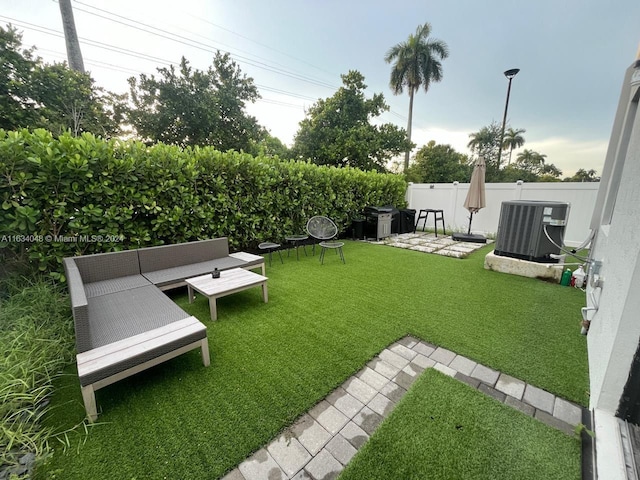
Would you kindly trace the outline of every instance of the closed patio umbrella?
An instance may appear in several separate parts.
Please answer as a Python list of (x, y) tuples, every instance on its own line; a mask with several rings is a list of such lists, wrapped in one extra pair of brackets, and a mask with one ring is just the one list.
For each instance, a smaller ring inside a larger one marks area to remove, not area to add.
[(470, 182), (469, 190), (463, 205), (470, 213), (468, 230), (467, 234), (457, 233), (453, 235), (453, 240), (465, 241), (479, 243), (486, 243), (486, 239), (484, 236), (471, 234), (471, 226), (473, 215), (486, 206), (485, 197), (485, 176), (486, 164), (483, 157), (479, 157), (474, 166)]
[(467, 234), (470, 234), (473, 214), (486, 206), (485, 195), (485, 175), (486, 165), (483, 157), (479, 157), (474, 166), (470, 182), (470, 186), (463, 206), (470, 212), (469, 225)]

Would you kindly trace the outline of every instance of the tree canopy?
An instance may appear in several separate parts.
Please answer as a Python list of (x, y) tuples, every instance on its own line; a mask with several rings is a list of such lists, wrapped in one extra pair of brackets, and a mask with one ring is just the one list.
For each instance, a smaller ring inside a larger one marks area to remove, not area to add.
[(95, 85), (94, 81), (89, 75), (68, 69), (65, 63), (46, 64), (38, 57), (34, 56), (34, 49), (22, 49), (21, 36), (13, 27), (0, 28), (0, 128), (9, 130), (21, 128), (45, 128), (57, 135), (69, 130), (76, 136), (85, 131), (106, 137), (110, 137), (119, 133), (122, 116), (123, 99)]
[[(390, 80), (390, 86), (394, 94), (402, 94), (405, 88), (409, 91), (410, 101), (407, 128), (407, 139), (411, 142), (412, 121), (414, 94), (422, 87), (426, 94), (432, 82), (440, 82), (443, 76), (441, 61), (448, 57), (449, 53), (447, 44), (441, 40), (430, 38), (431, 26), (428, 22), (417, 27), (415, 34), (411, 34), (407, 40), (399, 43), (390, 48), (384, 58), (387, 63), (395, 62), (392, 68)], [(405, 172), (409, 166), (410, 149), (405, 152)]]
[(385, 171), (387, 160), (411, 147), (404, 130), (392, 124), (373, 125), (371, 121), (389, 108), (386, 103), (382, 94), (374, 94), (372, 98), (367, 99), (363, 93), (366, 88), (364, 76), (359, 71), (351, 71), (341, 76), (343, 84), (332, 97), (318, 100), (307, 112), (306, 118), (299, 123), (300, 127), (296, 135), (293, 150), (295, 156), (304, 159), (310, 159), (313, 163), (340, 166), (350, 166), (368, 170)]
[(245, 104), (257, 100), (260, 96), (252, 78), (246, 76), (228, 54), (217, 52), (210, 67), (205, 71), (192, 68), (183, 56), (178, 70), (172, 65), (168, 68), (157, 68), (159, 76), (141, 74), (137, 80), (134, 76), (129, 79), (131, 100), (134, 107), (129, 110), (129, 120), (142, 140), (153, 142), (160, 141), (168, 144), (211, 146), (223, 151), (231, 149), (249, 151), (253, 142), (258, 142), (264, 134), (256, 119), (246, 113)]
[(455, 181), (465, 182), (469, 180), (472, 168), (468, 161), (468, 156), (455, 151), (450, 145), (442, 144), (437, 144), (432, 140), (418, 151), (414, 157), (414, 161), (410, 166), (407, 172), (407, 180), (418, 183), (449, 183)]

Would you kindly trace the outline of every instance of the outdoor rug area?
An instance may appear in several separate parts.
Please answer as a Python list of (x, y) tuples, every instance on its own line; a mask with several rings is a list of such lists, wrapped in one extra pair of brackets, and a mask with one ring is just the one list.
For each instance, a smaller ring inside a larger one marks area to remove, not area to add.
[[(451, 236), (445, 236), (441, 235), (436, 237), (434, 233), (418, 231), (414, 233), (396, 234), (378, 241), (370, 242), (376, 244), (380, 244), (417, 251), (425, 253), (432, 253), (444, 256), (459, 258), (465, 258), (471, 253), (487, 245), (480, 243), (462, 242), (453, 240)], [(493, 240), (487, 238), (487, 244), (493, 243)]]
[(258, 451), (225, 476), (222, 480), (303, 479), (323, 480), (337, 478), (350, 461), (367, 442), (384, 419), (388, 417), (413, 384), (425, 370), (432, 369), (462, 382), (492, 398), (569, 436), (574, 436), (576, 427), (582, 423), (582, 408), (550, 393), (480, 364), (446, 349), (409, 337), (404, 338), (385, 349), (360, 371), (335, 390), (268, 445)]

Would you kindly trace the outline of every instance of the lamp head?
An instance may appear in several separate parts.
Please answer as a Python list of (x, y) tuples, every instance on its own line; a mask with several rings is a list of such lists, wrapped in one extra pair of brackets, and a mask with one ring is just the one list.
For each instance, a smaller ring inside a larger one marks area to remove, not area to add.
[(510, 80), (521, 70), (517, 68), (513, 69), (510, 69), (504, 72), (504, 75)]

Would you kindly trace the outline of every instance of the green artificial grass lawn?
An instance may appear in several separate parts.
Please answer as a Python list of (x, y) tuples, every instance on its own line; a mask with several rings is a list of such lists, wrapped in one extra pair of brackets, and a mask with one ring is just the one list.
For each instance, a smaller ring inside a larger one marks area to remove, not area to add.
[(458, 381), (430, 369), (421, 376), (391, 415), (379, 428), (347, 466), (339, 480), (429, 479), (434, 480), (465, 479), (507, 480), (574, 479), (581, 479), (580, 440), (576, 437), (570, 437), (487, 396)]
[[(586, 405), (588, 382), (585, 337), (579, 335), (580, 307), (584, 305), (584, 294), (578, 290), (536, 280), (483, 270), (483, 260), (489, 246), (463, 260), (350, 241), (344, 248), (347, 264), (343, 265), (336, 256), (328, 254), (323, 266), (316, 257), (287, 258), (268, 267), (269, 303), (264, 305), (259, 287), (218, 299), (218, 322), (210, 322), (207, 299), (201, 296), (190, 306), (183, 290), (173, 296), (176, 302), (207, 325), (212, 364), (204, 369), (197, 350), (96, 392), (100, 424), (91, 428), (87, 438), (73, 439), (65, 454), (59, 449), (37, 473), (37, 478), (217, 478), (238, 464), (347, 379), (390, 343), (408, 334), (442, 346), (573, 401)], [(57, 428), (70, 428), (83, 420), (84, 412), (75, 369), (72, 365), (57, 390), (48, 423)]]

